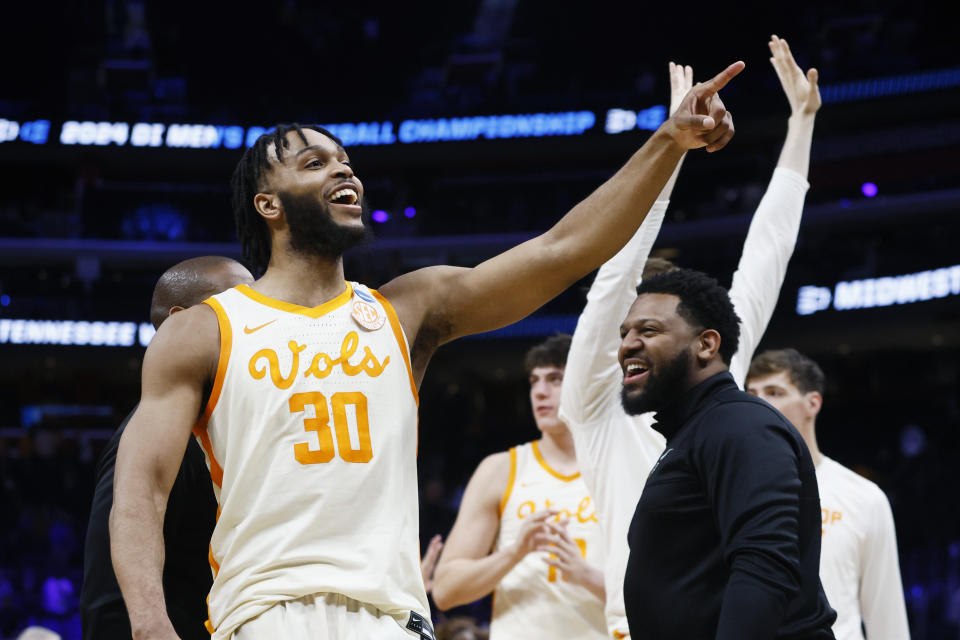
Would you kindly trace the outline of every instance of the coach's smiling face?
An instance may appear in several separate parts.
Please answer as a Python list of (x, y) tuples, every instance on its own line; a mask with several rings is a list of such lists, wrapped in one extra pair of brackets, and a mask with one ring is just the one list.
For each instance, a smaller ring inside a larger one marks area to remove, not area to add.
[(623, 373), (621, 400), (628, 414), (634, 415), (662, 409), (703, 379), (704, 367), (716, 358), (720, 340), (719, 334), (713, 330), (705, 330), (692, 325), (678, 313), (679, 296), (660, 293), (646, 293), (638, 296), (621, 326), (621, 341), (618, 357)]

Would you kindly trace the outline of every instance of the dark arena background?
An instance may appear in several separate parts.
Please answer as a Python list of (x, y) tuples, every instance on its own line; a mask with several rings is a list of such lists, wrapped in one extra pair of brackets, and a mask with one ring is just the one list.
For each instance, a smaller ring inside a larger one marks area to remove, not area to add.
[[(171, 0), (68, 0), (61, 3), (7, 2), (2, 9), (0, 120), (0, 638), (14, 638), (29, 625), (43, 625), (70, 639), (78, 638), (82, 553), (97, 457), (108, 437), (138, 400), (151, 291), (160, 273), (179, 260), (198, 255), (240, 256), (230, 205), (229, 177), (245, 146), (275, 122), (323, 123), (343, 139), (373, 210), (374, 243), (346, 255), (346, 277), (377, 286), (406, 271), (433, 264), (473, 265), (544, 230), (617, 169), (665, 117), (669, 96), (667, 61), (691, 64), (699, 81), (741, 58), (747, 69), (721, 93), (737, 124), (734, 141), (718, 154), (689, 153), (653, 253), (730, 282), (752, 214), (775, 166), (790, 111), (769, 61), (767, 41), (773, 32), (788, 39), (801, 68), (818, 67), (823, 105), (817, 118), (803, 223), (776, 310), (760, 348), (796, 347), (821, 363), (828, 381), (818, 432), (823, 452), (880, 484), (895, 515), (905, 598), (914, 640), (960, 638), (960, 153), (960, 51), (951, 21), (924, 2), (778, 3), (747, 9), (711, 4), (467, 0), (447, 3), (312, 3), (290, 0), (256, 6)], [(555, 332), (572, 332), (592, 275), (520, 323), (445, 346), (434, 356), (421, 390), (419, 461), (422, 542), (450, 530), (466, 482), (482, 457), (536, 437), (522, 360), (525, 349)], [(488, 603), (457, 610), (486, 622)], [(874, 294), (892, 281), (896, 295)]]

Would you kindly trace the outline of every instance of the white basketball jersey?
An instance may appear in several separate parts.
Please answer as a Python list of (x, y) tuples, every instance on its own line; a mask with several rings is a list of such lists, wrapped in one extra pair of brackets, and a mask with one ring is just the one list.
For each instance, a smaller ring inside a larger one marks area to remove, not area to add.
[[(599, 639), (607, 637), (603, 602), (582, 586), (566, 582), (560, 571), (544, 562), (547, 552), (530, 552), (501, 581), (494, 591), (493, 610), (490, 631), (491, 640), (542, 638), (558, 638)], [(507, 488), (501, 503), (500, 527), (495, 549), (505, 548), (514, 543), (526, 517), (549, 508), (560, 510), (556, 520), (568, 519), (567, 531), (576, 542), (589, 565), (602, 568), (603, 560), (602, 536), (592, 500), (579, 473), (569, 476), (560, 475), (544, 461), (536, 441), (510, 449), (511, 468)]]
[(215, 579), (208, 599), (211, 630), (215, 639), (228, 638), (236, 627), (280, 602), (322, 592), (338, 593), (373, 606), (406, 625), (412, 612), (430, 619), (419, 563), (417, 483), (417, 395), (404, 334), (390, 302), (362, 285), (348, 282), (343, 294), (312, 309), (268, 298), (243, 284), (204, 301), (217, 312), (220, 332), (219, 364), (209, 403), (194, 432), (206, 453), (219, 506), (218, 520), (211, 539), (210, 560)]

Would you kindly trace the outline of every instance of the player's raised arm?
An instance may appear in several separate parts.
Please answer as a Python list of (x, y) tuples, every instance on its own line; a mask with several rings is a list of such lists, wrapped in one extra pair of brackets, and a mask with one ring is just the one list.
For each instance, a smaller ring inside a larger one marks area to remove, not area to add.
[(177, 636), (167, 616), (162, 583), (164, 552), (162, 533), (167, 499), (183, 459), (188, 439), (201, 409), (205, 383), (212, 378), (217, 365), (218, 326), (214, 311), (206, 305), (198, 305), (174, 315), (164, 322), (147, 351), (143, 363), (141, 402), (121, 438), (116, 462), (113, 506), (110, 516), (111, 552), (115, 571), (129, 614), (134, 637), (171, 639)]
[(796, 63), (786, 40), (773, 35), (768, 45), (771, 51), (771, 61), (791, 108), (791, 113), (788, 123), (788, 133), (777, 166), (793, 170), (806, 178), (808, 174), (811, 147), (815, 116), (822, 104), (818, 86), (818, 70), (812, 67), (805, 74)]
[(821, 105), (816, 69), (809, 69), (805, 74), (795, 61), (786, 40), (773, 35), (768, 43), (771, 53), (770, 59), (791, 108), (784, 144), (773, 176), (751, 222), (740, 262), (733, 278), (730, 295), (741, 321), (740, 348), (731, 362), (731, 371), (738, 383), (742, 385), (750, 361), (772, 315), (786, 274), (787, 265), (795, 247), (806, 193), (809, 187), (807, 180), (815, 117)]
[(387, 284), (382, 291), (394, 302), (407, 330), (429, 329), (435, 342), (439, 344), (460, 336), (491, 330), (523, 318), (615, 254), (633, 235), (673, 172), (686, 150), (705, 147), (710, 151), (723, 148), (733, 136), (732, 118), (716, 93), (744, 68), (742, 61), (733, 64), (709, 81), (695, 86), (687, 95), (678, 109), (627, 162), (620, 170), (543, 234), (471, 269), (444, 267), (429, 268), (403, 276)]

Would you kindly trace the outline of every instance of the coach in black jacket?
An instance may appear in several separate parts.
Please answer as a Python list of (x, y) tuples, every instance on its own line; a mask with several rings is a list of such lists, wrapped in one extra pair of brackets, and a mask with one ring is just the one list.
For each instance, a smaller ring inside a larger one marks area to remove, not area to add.
[(625, 373), (621, 400), (629, 414), (657, 411), (655, 428), (667, 438), (666, 450), (652, 469), (642, 493), (629, 532), (630, 553), (624, 588), (629, 625), (633, 639), (737, 640), (834, 638), (830, 627), (836, 616), (826, 599), (818, 577), (821, 530), (820, 506), (814, 467), (808, 451), (794, 427), (770, 405), (739, 390), (727, 368), (738, 346), (738, 320), (725, 290), (703, 273), (682, 269), (662, 274), (639, 285), (637, 298), (623, 324), (619, 359)]

